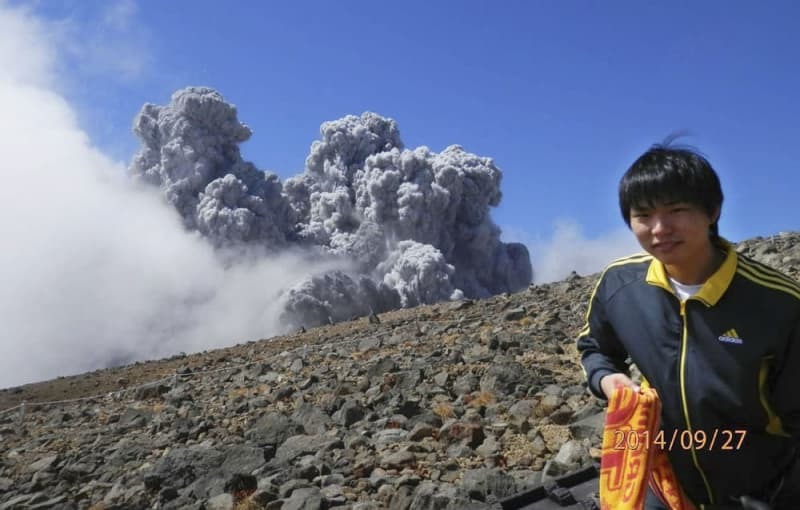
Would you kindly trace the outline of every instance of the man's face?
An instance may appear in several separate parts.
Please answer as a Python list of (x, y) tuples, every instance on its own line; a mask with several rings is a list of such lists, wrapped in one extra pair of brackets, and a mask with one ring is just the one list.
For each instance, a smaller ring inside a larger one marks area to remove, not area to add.
[(683, 202), (657, 205), (651, 208), (641, 209), (632, 208), (630, 217), (632, 230), (642, 248), (667, 266), (675, 266), (687, 269), (696, 264), (705, 264), (708, 256), (712, 251), (708, 234), (710, 225), (715, 221), (705, 211), (695, 205)]

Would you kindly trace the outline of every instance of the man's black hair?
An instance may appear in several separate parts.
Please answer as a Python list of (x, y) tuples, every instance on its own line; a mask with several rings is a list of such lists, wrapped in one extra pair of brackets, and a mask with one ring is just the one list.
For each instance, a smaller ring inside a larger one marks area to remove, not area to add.
[[(719, 179), (708, 160), (692, 148), (672, 145), (670, 139), (661, 144), (656, 144), (639, 157), (624, 174), (619, 185), (619, 205), (625, 223), (630, 227), (630, 209), (648, 209), (658, 205), (684, 202), (698, 206), (711, 217), (722, 204), (723, 196)], [(710, 228), (710, 237), (715, 241), (719, 238), (718, 219)]]

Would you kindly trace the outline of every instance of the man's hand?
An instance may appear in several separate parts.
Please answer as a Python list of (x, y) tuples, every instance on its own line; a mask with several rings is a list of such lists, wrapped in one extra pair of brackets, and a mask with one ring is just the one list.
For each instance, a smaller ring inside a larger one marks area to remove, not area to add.
[(600, 386), (607, 399), (610, 400), (615, 388), (619, 386), (625, 386), (633, 388), (635, 391), (639, 391), (639, 386), (634, 383), (628, 376), (622, 373), (614, 373), (602, 377), (600, 380)]

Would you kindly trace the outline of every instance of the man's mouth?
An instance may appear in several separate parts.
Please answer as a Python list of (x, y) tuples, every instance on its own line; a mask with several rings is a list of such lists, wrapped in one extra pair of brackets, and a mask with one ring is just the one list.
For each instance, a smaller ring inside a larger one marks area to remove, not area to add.
[(652, 245), (653, 249), (659, 251), (670, 251), (677, 246), (681, 242), (677, 241), (664, 241), (662, 242), (657, 242)]

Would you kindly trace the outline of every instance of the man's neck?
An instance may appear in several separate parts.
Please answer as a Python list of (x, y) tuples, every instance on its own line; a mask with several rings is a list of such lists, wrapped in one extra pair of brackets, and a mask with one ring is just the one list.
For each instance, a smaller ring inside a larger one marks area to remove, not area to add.
[(709, 251), (702, 264), (694, 264), (690, 267), (680, 267), (676, 265), (665, 265), (665, 269), (669, 277), (685, 285), (697, 285), (705, 283), (718, 269), (724, 261), (726, 255), (724, 251), (716, 247), (712, 244), (709, 248)]

